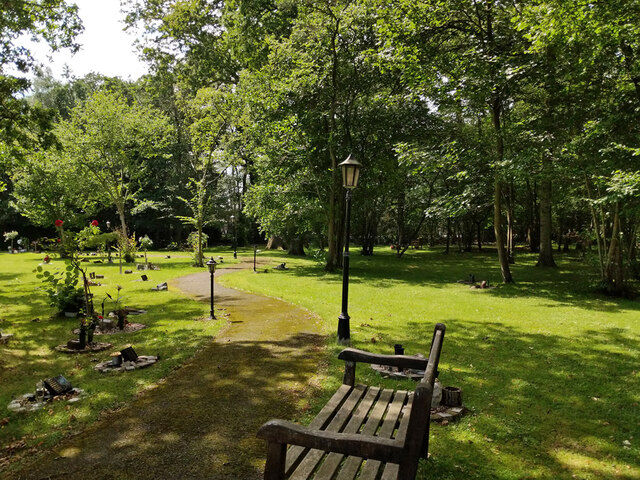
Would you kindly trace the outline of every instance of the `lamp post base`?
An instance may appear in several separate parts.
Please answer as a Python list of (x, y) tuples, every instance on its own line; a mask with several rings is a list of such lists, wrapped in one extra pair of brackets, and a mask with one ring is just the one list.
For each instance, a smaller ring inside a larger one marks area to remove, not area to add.
[(350, 345), (350, 326), (349, 322), (350, 318), (349, 315), (343, 312), (338, 318), (339, 321), (338, 326), (338, 333), (337, 337), (338, 344), (343, 345)]

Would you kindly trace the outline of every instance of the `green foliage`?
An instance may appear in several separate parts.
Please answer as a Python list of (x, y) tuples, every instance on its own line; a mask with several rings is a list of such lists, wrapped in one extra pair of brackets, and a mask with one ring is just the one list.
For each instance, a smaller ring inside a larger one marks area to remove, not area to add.
[(17, 235), (19, 235), (17, 231), (11, 231), (7, 232), (4, 232), (3, 235), (5, 242), (9, 242), (10, 240), (13, 244), (13, 240), (19, 236)]
[[(17, 40), (26, 37), (45, 41), (53, 51), (68, 48), (75, 52), (79, 47), (74, 38), (83, 30), (77, 13), (78, 7), (63, 0), (47, 0), (35, 2), (27, 2), (20, 0), (8, 0), (2, 4), (3, 15), (0, 21), (0, 95), (3, 103), (0, 112), (0, 162), (5, 154), (14, 160), (22, 157), (25, 148), (50, 145), (54, 140), (49, 133), (53, 116), (47, 110), (37, 106), (31, 107), (21, 94), (30, 87), (30, 82), (21, 76), (34, 69), (34, 60), (29, 50)], [(17, 71), (14, 75), (7, 74), (8, 71)]]
[(138, 243), (139, 241), (140, 248), (146, 252), (148, 250), (153, 246), (153, 242), (149, 236), (147, 235), (142, 236), (144, 237), (139, 238)]
[(85, 177), (79, 165), (63, 151), (55, 149), (41, 151), (34, 151), (27, 156), (21, 164), (17, 166), (11, 177), (13, 188), (11, 194), (13, 198), (11, 205), (22, 215), (28, 218), (34, 225), (49, 226), (53, 224), (55, 220), (64, 218), (68, 226), (75, 227), (80, 227), (95, 210), (101, 199), (95, 195), (96, 184), (92, 181), (92, 177)]
[(67, 154), (87, 181), (103, 205), (111, 204), (115, 206), (120, 216), (122, 231), (127, 235), (127, 227), (124, 221), (127, 203), (136, 199), (136, 181), (144, 176), (146, 162), (163, 155), (172, 129), (166, 117), (158, 111), (150, 107), (134, 102), (130, 104), (122, 94), (105, 91), (98, 91), (92, 95), (83, 103), (74, 108), (70, 120), (61, 122), (57, 130), (59, 136)]
[(189, 247), (193, 250), (193, 261), (194, 266), (203, 267), (203, 246), (207, 243), (208, 239), (208, 235), (204, 232), (193, 231), (189, 234), (187, 238), (187, 243)]
[(58, 313), (71, 312), (77, 312), (81, 310), (84, 304), (84, 289), (78, 287), (80, 271), (69, 262), (68, 262), (63, 269), (51, 270), (45, 270), (42, 265), (38, 265), (33, 271), (36, 275), (36, 278), (41, 279), (43, 284), (41, 289), (45, 291), (48, 296), (50, 305), (55, 307)]
[(116, 234), (117, 234), (118, 249), (123, 258), (126, 263), (135, 263), (135, 255), (137, 251), (137, 242), (134, 233), (130, 236), (123, 234), (122, 230), (117, 230)]

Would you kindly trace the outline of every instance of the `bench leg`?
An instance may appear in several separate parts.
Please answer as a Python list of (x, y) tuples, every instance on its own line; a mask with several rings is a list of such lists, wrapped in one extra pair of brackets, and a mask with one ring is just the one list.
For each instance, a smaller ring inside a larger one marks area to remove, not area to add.
[(285, 480), (286, 449), (287, 445), (273, 442), (268, 442), (267, 461), (265, 466), (264, 479), (267, 480)]
[(345, 371), (343, 379), (343, 384), (354, 386), (355, 384), (355, 376), (356, 362), (349, 361), (345, 361)]

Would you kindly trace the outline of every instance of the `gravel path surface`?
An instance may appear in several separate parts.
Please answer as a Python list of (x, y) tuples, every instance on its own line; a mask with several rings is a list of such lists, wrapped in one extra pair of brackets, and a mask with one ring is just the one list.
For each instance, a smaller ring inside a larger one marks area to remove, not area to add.
[[(189, 362), (153, 389), (146, 392), (124, 409), (108, 415), (85, 431), (62, 442), (54, 449), (37, 458), (13, 479), (229, 479), (248, 480), (260, 478), (266, 455), (266, 445), (254, 436), (261, 424), (271, 418), (293, 419), (304, 400), (314, 394), (312, 380), (322, 363), (324, 342), (317, 317), (308, 312), (278, 300), (229, 289), (215, 284), (215, 307), (225, 308), (229, 325)], [(209, 301), (209, 272), (201, 272), (169, 282), (169, 288), (178, 288), (200, 300)], [(231, 272), (233, 268), (217, 270), (216, 276)]]

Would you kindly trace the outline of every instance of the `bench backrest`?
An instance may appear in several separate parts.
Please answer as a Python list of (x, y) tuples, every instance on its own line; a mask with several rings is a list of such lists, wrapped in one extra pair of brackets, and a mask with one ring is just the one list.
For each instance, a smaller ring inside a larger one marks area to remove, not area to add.
[(427, 457), (429, 436), (430, 414), (434, 383), (438, 375), (438, 368), (443, 341), (445, 333), (445, 324), (438, 323), (435, 327), (427, 366), (423, 378), (416, 388), (414, 395), (413, 402), (405, 446), (408, 455), (412, 458), (420, 456)]

